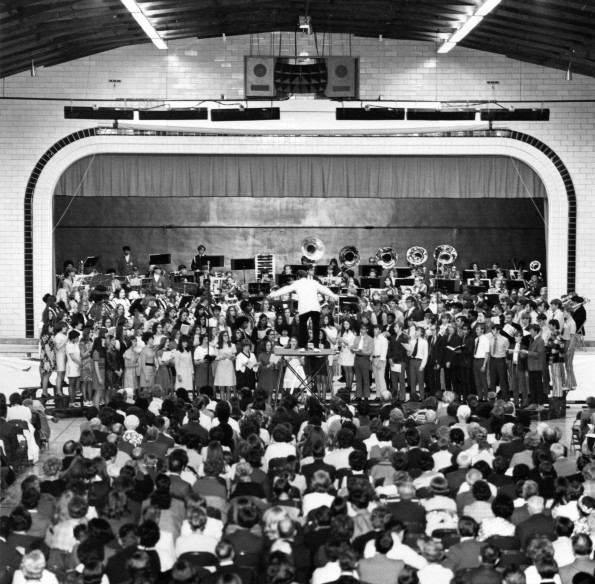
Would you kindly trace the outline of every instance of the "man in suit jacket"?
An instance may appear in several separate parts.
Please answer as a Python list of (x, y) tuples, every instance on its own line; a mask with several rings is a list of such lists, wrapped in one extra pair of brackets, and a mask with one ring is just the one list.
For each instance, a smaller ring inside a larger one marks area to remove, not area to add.
[(572, 537), (572, 547), (575, 557), (575, 561), (568, 565), (559, 568), (559, 573), (562, 584), (571, 584), (575, 575), (580, 572), (585, 572), (589, 574), (593, 574), (595, 570), (595, 560), (589, 559), (593, 550), (593, 543), (590, 537), (585, 534), (578, 534)]
[[(108, 559), (106, 564), (105, 573), (109, 580), (110, 584), (120, 584), (129, 580), (130, 576), (127, 567), (127, 562), (139, 549), (138, 527), (130, 523), (122, 526), (119, 531), (118, 535), (118, 539), (122, 549), (113, 555)], [(149, 556), (150, 567), (153, 574), (157, 574), (161, 573), (161, 566), (159, 556), (155, 550), (144, 550)]]
[(479, 529), (479, 525), (473, 518), (462, 516), (458, 522), (458, 531), (461, 538), (460, 542), (451, 546), (447, 551), (443, 566), (450, 569), (455, 573), (462, 570), (476, 569), (480, 567), (480, 551), (483, 544), (477, 540)]
[(419, 531), (425, 531), (426, 517), (425, 508), (419, 502), (415, 500), (415, 488), (412, 483), (404, 483), (398, 486), (398, 490), (400, 501), (386, 503), (390, 510), (394, 519), (398, 519), (408, 526), (415, 525), (419, 526)]
[(181, 436), (191, 435), (195, 435), (199, 437), (203, 446), (207, 446), (209, 441), (208, 436), (208, 431), (200, 423), (200, 409), (192, 407), (188, 412), (188, 422), (180, 427), (179, 432)]
[(404, 315), (404, 320), (411, 319), (415, 322), (420, 322), (424, 320), (423, 314), (420, 309), (417, 308), (415, 304), (415, 300), (413, 296), (409, 296), (405, 299), (406, 309)]
[(132, 275), (133, 270), (135, 266), (135, 261), (131, 255), (131, 251), (129, 246), (125, 246), (122, 248), (123, 252), (123, 256), (119, 259), (117, 263), (117, 267), (118, 275), (123, 276), (128, 276)]
[(141, 445), (145, 452), (145, 454), (152, 454), (159, 459), (163, 460), (167, 457), (168, 446), (163, 442), (158, 441), (159, 436), (159, 432), (155, 426), (147, 429), (144, 440)]
[(553, 518), (544, 514), (545, 505), (543, 497), (538, 496), (532, 496), (527, 502), (527, 507), (530, 514), (530, 518), (518, 525), (515, 534), (521, 543), (521, 548), (525, 550), (532, 537), (536, 534), (540, 534), (545, 536), (552, 541), (556, 538)]
[(496, 456), (501, 456), (509, 461), (509, 463), (514, 455), (525, 450), (524, 439), (524, 426), (520, 423), (515, 423), (512, 428), (512, 440), (509, 442), (504, 442), (500, 444), (496, 451)]
[(527, 360), (529, 392), (529, 401), (533, 404), (541, 404), (545, 402), (545, 396), (543, 378), (543, 372), (546, 367), (545, 360), (545, 345), (539, 325), (533, 323), (529, 328), (531, 339), (527, 352)]
[(391, 550), (394, 544), (390, 531), (383, 531), (376, 537), (375, 544), (376, 554), (370, 558), (365, 558), (359, 561), (357, 570), (361, 581), (371, 584), (397, 584), (399, 576), (405, 565), (402, 560), (397, 560), (389, 559), (386, 554)]
[(490, 544), (484, 544), (480, 549), (481, 561), (479, 567), (468, 570), (462, 574), (462, 581), (471, 584), (502, 584), (502, 575), (495, 569), (500, 559), (501, 553), (498, 547)]
[(6, 422), (7, 408), (5, 403), (0, 405), (0, 440), (2, 440), (4, 444), (4, 450), (10, 464), (14, 464), (16, 460), (18, 448), (18, 437), (19, 433), (15, 426)]
[(315, 462), (305, 465), (301, 469), (301, 473), (305, 478), (309, 487), (313, 476), (316, 471), (321, 470), (327, 471), (333, 483), (335, 481), (336, 467), (326, 463), (323, 460), (326, 454), (324, 445), (320, 443), (314, 443), (312, 454)]

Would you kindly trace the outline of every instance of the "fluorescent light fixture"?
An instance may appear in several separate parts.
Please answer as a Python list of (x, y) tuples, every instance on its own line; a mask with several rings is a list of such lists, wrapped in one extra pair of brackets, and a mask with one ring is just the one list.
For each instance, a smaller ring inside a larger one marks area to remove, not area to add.
[(123, 4), (141, 27), (145, 33), (151, 40), (158, 49), (168, 49), (167, 45), (149, 21), (135, 0), (121, 0)]
[(485, 16), (489, 14), (502, 0), (486, 0), (467, 21), (464, 22), (461, 27), (457, 30), (438, 48), (437, 52), (442, 54), (447, 53), (459, 42), (464, 38), (477, 26), (478, 26)]
[(446, 41), (448, 42), (444, 42), (438, 49), (437, 52), (443, 54), (447, 53), (451, 50), (456, 46), (456, 43), (453, 43), (449, 41)]
[(450, 37), (449, 42), (453, 43), (457, 43), (461, 40), (479, 24), (484, 17), (472, 16)]
[(501, 0), (486, 0), (475, 13), (474, 15), (483, 17), (488, 14), (499, 4), (500, 4)]

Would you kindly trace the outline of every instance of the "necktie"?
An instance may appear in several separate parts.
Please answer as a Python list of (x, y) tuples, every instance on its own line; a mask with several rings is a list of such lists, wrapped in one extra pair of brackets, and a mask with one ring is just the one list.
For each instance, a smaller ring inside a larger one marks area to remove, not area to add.
[(412, 353), (412, 357), (415, 358), (417, 354), (418, 343), (417, 339)]
[(479, 338), (476, 338), (475, 343), (474, 356), (476, 356), (479, 342)]

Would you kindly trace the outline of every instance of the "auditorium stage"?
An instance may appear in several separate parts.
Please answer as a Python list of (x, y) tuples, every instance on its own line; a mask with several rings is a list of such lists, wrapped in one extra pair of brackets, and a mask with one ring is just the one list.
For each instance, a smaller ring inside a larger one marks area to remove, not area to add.
[[(39, 372), (39, 361), (35, 359), (18, 358), (3, 352), (0, 347), (0, 392), (7, 396), (16, 391), (20, 392), (25, 387), (39, 386), (40, 381)], [(577, 351), (575, 355), (575, 371), (578, 386), (577, 390), (568, 393), (567, 403), (583, 403), (589, 395), (595, 396), (595, 347), (587, 347), (585, 351)], [(342, 386), (335, 381), (335, 388)]]

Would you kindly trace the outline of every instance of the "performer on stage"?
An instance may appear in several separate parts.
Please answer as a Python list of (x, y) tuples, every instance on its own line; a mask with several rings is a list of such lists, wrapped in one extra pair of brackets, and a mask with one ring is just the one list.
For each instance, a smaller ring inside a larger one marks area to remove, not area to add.
[(206, 266), (206, 261), (203, 265), (203, 259), (206, 253), (206, 249), (204, 245), (199, 245), (197, 248), (197, 254), (193, 258), (191, 264), (191, 270), (194, 271), (200, 270), (204, 264)]
[(299, 325), (298, 338), (298, 345), (301, 351), (305, 351), (307, 346), (308, 338), (308, 320), (312, 319), (312, 333), (314, 350), (318, 350), (319, 341), (320, 319), (321, 308), (318, 298), (319, 293), (332, 299), (336, 303), (340, 298), (327, 287), (312, 279), (308, 279), (307, 272), (299, 269), (297, 281), (270, 294), (269, 298), (274, 299), (295, 292), (298, 298)]

